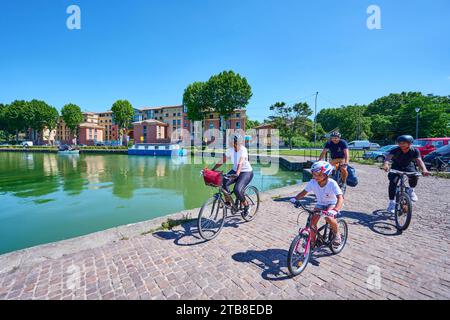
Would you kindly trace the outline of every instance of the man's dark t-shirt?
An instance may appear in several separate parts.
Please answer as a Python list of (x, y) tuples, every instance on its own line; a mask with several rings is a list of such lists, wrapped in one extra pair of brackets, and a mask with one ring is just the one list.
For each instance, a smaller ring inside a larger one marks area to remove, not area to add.
[(416, 167), (415, 160), (420, 158), (420, 152), (412, 146), (405, 154), (400, 148), (401, 147), (396, 147), (389, 152), (390, 155), (392, 155), (392, 169), (409, 172), (413, 172), (417, 171)]
[(324, 148), (329, 149), (331, 154), (331, 159), (341, 159), (345, 157), (344, 150), (347, 149), (348, 149), (348, 145), (346, 141), (345, 140), (341, 140), (337, 143), (335, 143), (331, 141), (329, 141), (326, 143)]

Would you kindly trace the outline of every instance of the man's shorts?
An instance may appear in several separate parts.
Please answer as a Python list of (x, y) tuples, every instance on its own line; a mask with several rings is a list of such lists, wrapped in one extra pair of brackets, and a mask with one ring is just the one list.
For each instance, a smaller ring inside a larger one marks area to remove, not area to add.
[(332, 159), (330, 160), (330, 164), (334, 165), (336, 168), (339, 164), (343, 164), (345, 163), (345, 159), (341, 158), (335, 158), (337, 159)]

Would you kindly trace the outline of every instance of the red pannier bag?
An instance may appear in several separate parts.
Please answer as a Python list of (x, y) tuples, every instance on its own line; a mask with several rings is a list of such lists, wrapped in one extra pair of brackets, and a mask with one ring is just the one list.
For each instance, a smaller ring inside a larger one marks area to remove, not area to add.
[(208, 169), (204, 169), (203, 172), (203, 176), (205, 184), (211, 186), (216, 187), (220, 187), (222, 184), (222, 172), (213, 171)]

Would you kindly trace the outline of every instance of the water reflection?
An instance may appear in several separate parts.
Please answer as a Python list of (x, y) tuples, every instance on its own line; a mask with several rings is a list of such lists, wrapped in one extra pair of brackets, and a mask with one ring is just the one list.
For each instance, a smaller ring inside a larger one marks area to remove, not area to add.
[[(199, 174), (204, 164), (184, 164), (182, 159), (177, 163), (172, 162), (170, 158), (129, 156), (123, 155), (70, 155), (42, 154), (0, 153), (0, 192), (12, 194), (17, 197), (40, 197), (54, 193), (60, 189), (70, 196), (76, 196), (87, 190), (94, 190), (102, 188), (112, 188), (111, 192), (113, 196), (125, 199), (131, 199), (137, 189), (173, 190), (184, 197), (185, 204), (189, 207), (189, 198), (196, 198), (195, 193), (205, 194)], [(260, 189), (271, 189), (295, 183), (301, 178), (297, 175), (281, 171), (275, 176), (260, 175), (260, 167), (256, 166), (254, 182)]]

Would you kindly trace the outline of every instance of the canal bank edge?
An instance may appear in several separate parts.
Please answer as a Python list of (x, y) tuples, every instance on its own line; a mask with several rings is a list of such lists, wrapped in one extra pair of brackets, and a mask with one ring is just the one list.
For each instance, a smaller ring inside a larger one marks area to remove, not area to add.
[[(0, 152), (13, 152), (34, 153), (52, 153), (56, 154), (58, 153), (58, 149), (43, 148), (32, 148), (28, 149), (16, 148), (0, 148)], [(80, 149), (79, 152), (82, 153), (107, 153), (112, 154), (110, 153), (117, 154), (128, 154), (128, 150), (126, 149)]]
[[(40, 245), (7, 253), (0, 256), (0, 274), (7, 273), (12, 273), (21, 268), (30, 267), (38, 263), (59, 258), (65, 256), (100, 247), (104, 245), (120, 241), (128, 241), (135, 237), (153, 236), (150, 231), (158, 228), (169, 219), (175, 220), (190, 219), (196, 219), (200, 208), (193, 208), (195, 209), (186, 210), (145, 221), (116, 227), (78, 237)], [(260, 194), (261, 206), (266, 202), (284, 195), (298, 193), (301, 188), (300, 185), (294, 185), (266, 191)], [(255, 220), (248, 223), (257, 223), (257, 216)]]

